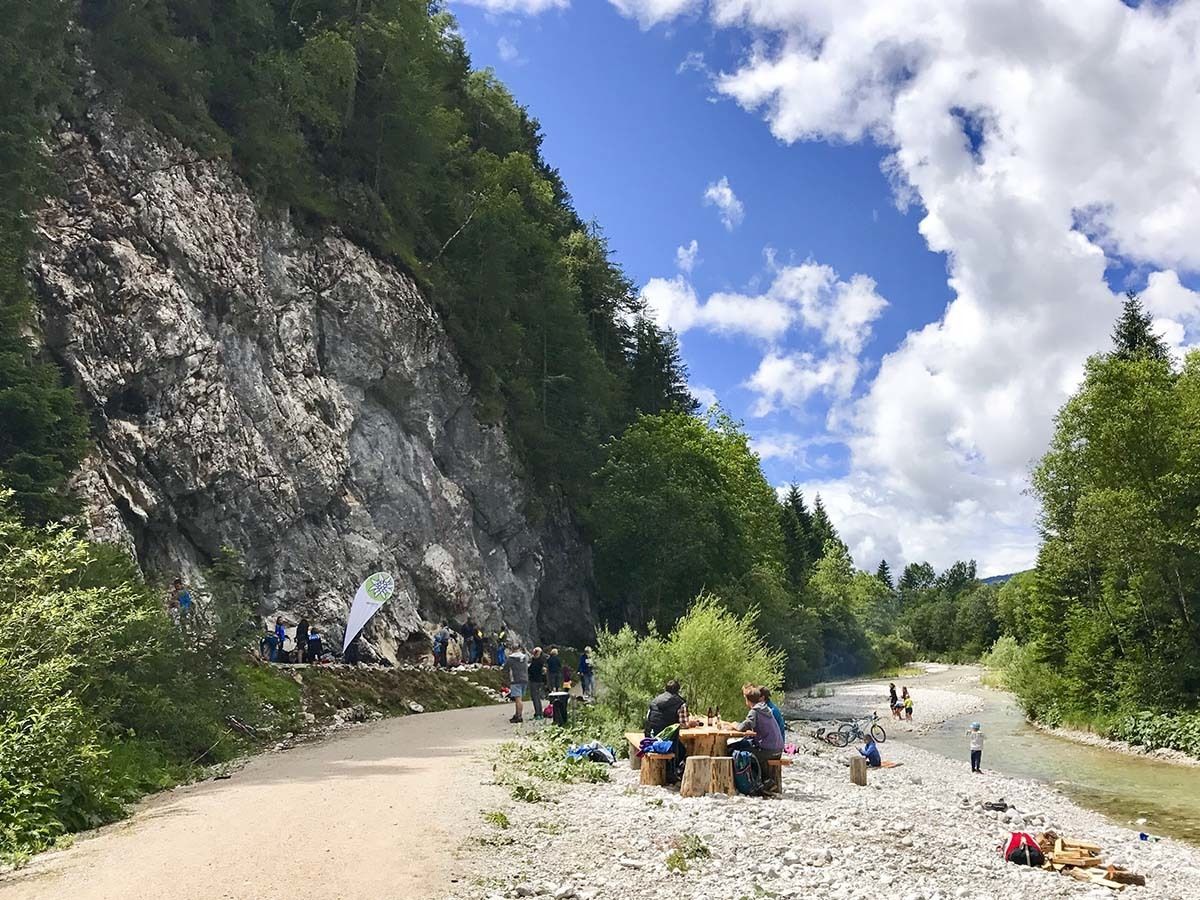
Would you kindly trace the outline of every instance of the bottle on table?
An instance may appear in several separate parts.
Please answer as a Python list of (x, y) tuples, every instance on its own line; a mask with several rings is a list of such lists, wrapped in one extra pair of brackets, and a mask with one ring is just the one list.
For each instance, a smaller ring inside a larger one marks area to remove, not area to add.
[(715, 719), (715, 723), (720, 727), (721, 721), (719, 707), (716, 707), (714, 715)]
[(706, 720), (705, 722), (706, 726), (711, 727), (713, 724), (713, 708), (711, 705), (707, 707), (706, 716)]

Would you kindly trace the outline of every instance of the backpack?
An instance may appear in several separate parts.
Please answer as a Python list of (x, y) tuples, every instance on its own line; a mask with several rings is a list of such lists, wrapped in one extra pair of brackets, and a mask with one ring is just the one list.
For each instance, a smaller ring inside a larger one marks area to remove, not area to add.
[(1041, 867), (1044, 862), (1044, 856), (1039, 846), (1033, 837), (1027, 833), (1014, 832), (1002, 848), (1002, 856), (1008, 862), (1035, 867)]
[(761, 795), (764, 785), (760, 763), (753, 753), (743, 750), (737, 750), (732, 753), (733, 762), (734, 782), (739, 793), (754, 796)]

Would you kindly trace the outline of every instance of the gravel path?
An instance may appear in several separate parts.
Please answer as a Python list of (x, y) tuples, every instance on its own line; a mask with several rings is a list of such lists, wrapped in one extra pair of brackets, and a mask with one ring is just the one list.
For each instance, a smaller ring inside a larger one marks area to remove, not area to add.
[(325, 740), (255, 757), (228, 780), (210, 781), (161, 794), (145, 802), (133, 817), (79, 838), (70, 850), (38, 856), (29, 867), (0, 878), (0, 900), (127, 900), (131, 898), (271, 900), (365, 900), (441, 898), (461, 872), (455, 857), (481, 806), (495, 803), (501, 792), (487, 784), (489, 774), (483, 761), (496, 742), (509, 734), (507, 707), (489, 707), (411, 716), (358, 727)]

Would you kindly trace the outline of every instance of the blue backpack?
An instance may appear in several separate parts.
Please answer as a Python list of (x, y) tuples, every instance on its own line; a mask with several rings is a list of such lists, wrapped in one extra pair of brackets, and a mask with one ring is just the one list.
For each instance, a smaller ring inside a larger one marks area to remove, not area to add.
[(737, 750), (732, 753), (733, 762), (734, 782), (739, 793), (754, 796), (761, 795), (764, 785), (760, 763), (753, 753), (743, 750)]

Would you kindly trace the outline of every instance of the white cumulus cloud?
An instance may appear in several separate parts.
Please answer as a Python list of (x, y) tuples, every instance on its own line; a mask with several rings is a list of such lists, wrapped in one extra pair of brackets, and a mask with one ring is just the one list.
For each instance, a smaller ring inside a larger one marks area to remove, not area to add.
[[(709, 5), (715, 25), (749, 30), (758, 41), (740, 65), (716, 77), (719, 92), (764, 117), (774, 135), (785, 142), (876, 140), (893, 152), (886, 167), (901, 206), (914, 203), (929, 248), (946, 255), (953, 298), (940, 319), (914, 331), (880, 362), (878, 373), (847, 419), (851, 466), (847, 477), (818, 486), (866, 565), (876, 553), (943, 564), (974, 555), (990, 573), (1030, 564), (1036, 548), (1033, 503), (1023, 494), (1030, 466), (1045, 449), (1056, 410), (1078, 383), (1085, 357), (1106, 347), (1120, 298), (1105, 283), (1106, 264), (1116, 256), (1151, 272), (1145, 300), (1164, 336), (1178, 346), (1197, 327), (1198, 298), (1175, 273), (1200, 269), (1200, 118), (1195, 113), (1200, 80), (1200, 1), (1128, 7), (1117, 0), (1032, 0), (1022, 4), (977, 0), (809, 0), (715, 0)], [(806, 391), (835, 389), (845, 375), (800, 354), (776, 354), (754, 375), (766, 403), (785, 404)], [(851, 344), (856, 330), (852, 308), (843, 324)]]
[(678, 247), (676, 251), (676, 260), (677, 268), (682, 272), (686, 274), (691, 273), (698, 261), (698, 257), (699, 249), (697, 240), (693, 239), (688, 245)]
[(668, 21), (681, 15), (699, 9), (703, 4), (703, 0), (610, 0), (611, 5), (627, 17), (635, 19), (644, 30), (657, 24)]
[(703, 197), (705, 204), (715, 206), (726, 229), (731, 231), (739, 225), (744, 219), (745, 212), (743, 204), (730, 185), (728, 177), (723, 176), (720, 180), (709, 184), (706, 188)]

